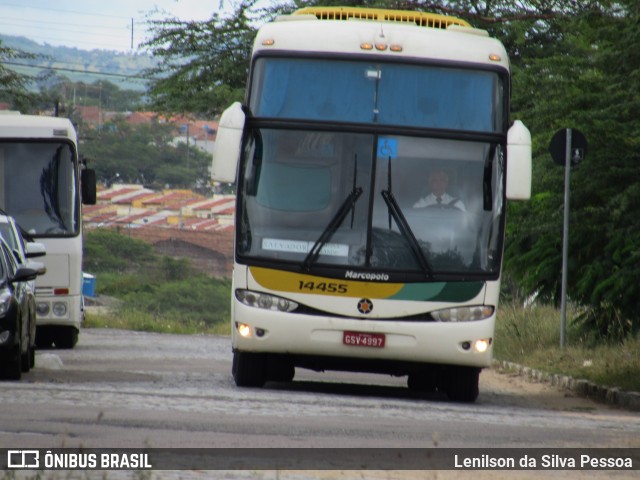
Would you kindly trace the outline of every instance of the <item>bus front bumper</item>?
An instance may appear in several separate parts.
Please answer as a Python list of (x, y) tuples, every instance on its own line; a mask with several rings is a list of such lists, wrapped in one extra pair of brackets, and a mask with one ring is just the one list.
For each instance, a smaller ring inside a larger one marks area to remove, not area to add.
[(492, 359), (495, 314), (486, 320), (453, 323), (378, 319), (359, 319), (265, 311), (234, 302), (232, 321), (232, 344), (234, 350), (250, 352), (319, 356), (395, 362), (411, 362), (481, 367), (489, 367)]
[(82, 301), (81, 296), (44, 296), (40, 294), (36, 294), (36, 326), (52, 325), (57, 326), (71, 326), (76, 327), (79, 331), (82, 321)]

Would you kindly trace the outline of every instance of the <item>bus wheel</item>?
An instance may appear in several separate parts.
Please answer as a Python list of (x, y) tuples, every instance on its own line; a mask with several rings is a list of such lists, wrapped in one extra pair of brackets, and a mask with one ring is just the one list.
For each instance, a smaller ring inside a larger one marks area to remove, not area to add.
[(48, 349), (52, 347), (53, 343), (53, 332), (51, 331), (51, 327), (47, 326), (41, 326), (36, 328), (36, 337), (35, 342), (36, 348), (41, 349)]
[(408, 388), (412, 391), (423, 393), (430, 393), (436, 391), (438, 383), (438, 378), (437, 373), (433, 370), (424, 370), (411, 373), (408, 376)]
[(291, 382), (295, 375), (295, 368), (292, 361), (285, 355), (270, 354), (268, 358), (267, 367), (267, 378), (272, 381), (279, 382)]
[(474, 367), (469, 367), (452, 366), (448, 370), (445, 382), (444, 389), (450, 400), (460, 402), (474, 402), (477, 398), (479, 394), (479, 377), (481, 369)]
[(262, 387), (265, 383), (267, 379), (267, 368), (265, 355), (257, 353), (235, 351), (233, 356), (232, 373), (236, 385), (240, 387)]
[(70, 349), (74, 348), (77, 343), (78, 339), (78, 330), (74, 327), (58, 327), (54, 333), (54, 342), (57, 348), (62, 349)]

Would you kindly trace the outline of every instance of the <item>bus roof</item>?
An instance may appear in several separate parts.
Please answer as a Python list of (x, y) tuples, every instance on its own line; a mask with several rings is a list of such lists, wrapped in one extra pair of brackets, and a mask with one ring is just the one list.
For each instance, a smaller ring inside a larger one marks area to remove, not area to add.
[[(396, 58), (479, 64), (499, 66), (509, 71), (509, 63), (506, 51), (500, 41), (490, 37), (486, 31), (470, 27), (464, 20), (439, 15), (389, 10), (336, 7), (319, 7), (299, 10), (293, 14), (277, 17), (275, 21), (261, 27), (254, 42), (254, 56), (269, 51), (303, 52), (310, 53), (330, 53), (380, 56), (386, 59)], [(398, 13), (407, 13), (404, 17)]]
[(0, 139), (5, 138), (20, 138), (43, 139), (55, 138), (58, 139), (67, 139), (77, 143), (76, 132), (70, 120), (66, 118), (31, 115), (23, 115), (18, 112), (12, 112), (0, 115)]

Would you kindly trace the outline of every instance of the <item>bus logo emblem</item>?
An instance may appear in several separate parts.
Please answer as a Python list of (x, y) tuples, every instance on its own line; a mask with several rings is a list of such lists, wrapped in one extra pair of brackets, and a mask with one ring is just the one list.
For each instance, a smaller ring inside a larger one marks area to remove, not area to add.
[(373, 303), (368, 299), (364, 298), (358, 302), (357, 307), (358, 311), (362, 314), (368, 314), (372, 311), (373, 307)]

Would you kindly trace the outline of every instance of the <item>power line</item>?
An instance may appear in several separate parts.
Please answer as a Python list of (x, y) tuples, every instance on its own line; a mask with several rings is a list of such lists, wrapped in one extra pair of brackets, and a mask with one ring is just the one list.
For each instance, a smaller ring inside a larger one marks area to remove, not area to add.
[(48, 11), (60, 13), (68, 13), (80, 15), (99, 17), (108, 18), (113, 18), (128, 19), (131, 17), (119, 16), (120, 15), (103, 14), (91, 12), (85, 12), (72, 10), (60, 9), (49, 8), (37, 7), (16, 3), (0, 3), (0, 6), (7, 6), (11, 7), (24, 8), (41, 11)]
[[(10, 2), (0, 4), (0, 12), (4, 12), (9, 15), (0, 15), (0, 25), (4, 26), (5, 34), (11, 34), (7, 31), (12, 29), (14, 35), (37, 39), (41, 42), (59, 44), (78, 44), (107, 49), (134, 49), (134, 26), (138, 26), (135, 37), (135, 46), (145, 40), (140, 34), (145, 30), (144, 26), (145, 22), (126, 16), (46, 7), (36, 7)], [(23, 10), (28, 9), (48, 16), (45, 20), (35, 13), (28, 13)], [(75, 15), (76, 22), (68, 23), (69, 15)], [(16, 19), (14, 7), (21, 10), (20, 17)], [(68, 34), (65, 38), (58, 38), (60, 30)], [(66, 16), (64, 22), (54, 20), (62, 15)], [(85, 17), (85, 22), (77, 18), (78, 14)], [(93, 41), (83, 39), (87, 37), (93, 37)], [(120, 41), (116, 40), (120, 31)], [(115, 19), (118, 24), (114, 24)]]
[[(62, 38), (60, 37), (53, 41), (54, 43), (59, 44), (58, 47), (62, 48), (73, 49), (74, 47), (64, 44), (65, 41), (71, 43), (79, 45), (91, 45), (96, 46), (103, 47), (104, 50), (115, 50), (114, 42), (96, 42), (88, 40), (82, 40)], [(34, 35), (29, 35), (28, 39), (30, 40), (43, 42), (48, 45), (52, 41), (50, 37), (46, 36)], [(130, 39), (129, 37), (123, 39), (121, 43), (128, 45), (130, 44)]]
[[(66, 32), (70, 33), (68, 29), (49, 27), (39, 27), (40, 31), (44, 30), (49, 31)], [(102, 37), (117, 38), (121, 38), (123, 34), (118, 34), (120, 35), (105, 33), (101, 33), (100, 36)], [(89, 35), (97, 32), (74, 30), (73, 33), (80, 34), (85, 34)], [(13, 26), (22, 26), (19, 24), (13, 24)], [(62, 37), (60, 40), (64, 40)], [(89, 27), (88, 25), (84, 27)]]
[[(119, 26), (112, 26), (93, 24), (79, 24), (67, 23), (62, 27), (59, 22), (53, 22), (33, 20), (26, 20), (22, 18), (10, 17), (5, 17), (0, 20), (5, 26), (12, 27), (35, 27), (40, 30), (57, 31), (92, 34), (95, 34), (97, 30), (101, 30), (105, 32), (122, 32), (122, 30), (131, 31), (130, 24)], [(77, 30), (77, 28), (90, 28), (92, 31), (81, 30)], [(104, 36), (115, 36), (108, 33), (100, 33)], [(136, 23), (138, 25), (142, 25), (144, 24)], [(75, 27), (72, 29), (68, 28), (70, 27)]]
[(85, 70), (62, 67), (37, 66), (35, 65), (24, 64), (16, 62), (5, 61), (3, 64), (8, 65), (19, 66), (28, 68), (44, 70), (63, 71), (74, 73), (78, 73), (94, 75), (113, 77), (117, 77), (126, 79), (147, 81), (150, 79), (137, 75), (131, 75), (121, 74), (109, 72), (89, 71)]

